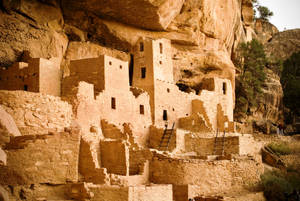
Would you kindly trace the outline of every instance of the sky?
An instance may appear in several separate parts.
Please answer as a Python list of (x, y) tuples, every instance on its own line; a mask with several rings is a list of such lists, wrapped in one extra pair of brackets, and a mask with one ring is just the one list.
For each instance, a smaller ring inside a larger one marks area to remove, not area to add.
[(300, 0), (258, 0), (260, 4), (260, 5), (268, 7), (274, 14), (270, 19), (269, 21), (276, 26), (279, 30), (279, 31), (283, 31), (286, 27), (286, 29), (291, 29), (300, 28)]

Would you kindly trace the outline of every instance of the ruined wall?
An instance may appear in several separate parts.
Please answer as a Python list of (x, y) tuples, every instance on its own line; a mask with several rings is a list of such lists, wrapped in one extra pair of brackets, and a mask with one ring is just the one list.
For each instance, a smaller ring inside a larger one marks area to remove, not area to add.
[(106, 168), (108, 173), (111, 173), (121, 175), (127, 175), (128, 173), (129, 162), (128, 161), (128, 157), (129, 152), (128, 149), (122, 141), (100, 141), (101, 164), (102, 167)]
[(238, 189), (243, 187), (243, 186), (258, 182), (260, 180), (260, 176), (263, 172), (263, 167), (261, 159), (259, 156), (253, 157), (236, 158), (230, 162), (229, 160), (213, 161), (179, 159), (155, 156), (150, 164), (150, 168), (151, 182), (160, 184), (165, 183), (179, 185), (185, 185), (190, 184), (198, 186), (197, 192), (202, 194), (224, 192), (234, 188)]
[(172, 201), (172, 185), (155, 185), (151, 184), (153, 185), (141, 186), (135, 186), (129, 187), (129, 201), (141, 201), (139, 200), (148, 201)]
[(16, 63), (7, 69), (0, 69), (0, 89), (7, 90), (21, 90), (34, 92), (38, 92), (50, 95), (60, 96), (61, 75), (59, 63), (55, 62), (41, 58), (30, 58), (28, 62), (29, 63), (21, 62)]
[(39, 92), (39, 73), (40, 75), (38, 61), (36, 60), (32, 62), (30, 67), (28, 63), (20, 62), (16, 63), (9, 68), (0, 70), (0, 88), (3, 90), (24, 90), (34, 92)]
[(40, 58), (39, 61), (39, 92), (45, 94), (56, 96), (61, 96), (61, 82), (62, 74), (60, 68), (60, 66), (58, 62), (54, 62), (49, 60)]
[(63, 131), (65, 127), (70, 127), (73, 117), (72, 108), (67, 102), (62, 101), (59, 97), (55, 97), (47, 95), (36, 93), (21, 91), (0, 91), (0, 103), (3, 107), (13, 118), (22, 135), (32, 135), (45, 134), (50, 131)]
[(57, 184), (64, 184), (70, 182), (78, 182), (78, 161), (79, 155), (80, 133), (76, 130), (72, 130), (69, 132), (65, 132), (46, 135), (32, 135), (13, 137), (10, 142), (5, 148), (7, 152), (7, 169), (1, 168), (0, 175), (0, 183), (8, 185), (44, 183)]
[[(151, 125), (150, 130), (149, 145), (147, 145), (151, 148), (160, 149), (160, 148), (159, 147), (164, 131), (164, 129), (162, 128), (157, 128)], [(176, 147), (177, 140), (176, 133), (176, 129), (174, 129), (171, 137), (169, 143), (169, 145), (167, 150), (170, 151), (174, 150)], [(163, 148), (161, 148), (162, 150), (166, 150)], [(166, 144), (165, 142), (164, 145)], [(170, 127), (169, 128), (170, 130)]]

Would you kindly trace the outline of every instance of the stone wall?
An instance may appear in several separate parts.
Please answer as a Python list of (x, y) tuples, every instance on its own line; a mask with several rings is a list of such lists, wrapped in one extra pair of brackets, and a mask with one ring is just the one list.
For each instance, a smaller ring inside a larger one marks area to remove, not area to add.
[(155, 156), (150, 164), (150, 181), (154, 183), (161, 184), (165, 183), (177, 185), (184, 185), (191, 184), (197, 186), (197, 192), (205, 194), (210, 193), (226, 192), (227, 191), (234, 188), (239, 189), (243, 187), (257, 182), (260, 180), (260, 176), (263, 172), (263, 167), (261, 159), (259, 156), (251, 157), (236, 158), (230, 161), (228, 160), (215, 161), (195, 160), (197, 159), (191, 160), (178, 159), (158, 156)]
[(3, 107), (13, 118), (22, 135), (31, 135), (46, 134), (50, 131), (63, 131), (65, 127), (70, 127), (73, 118), (72, 107), (66, 102), (62, 101), (59, 97), (55, 97), (38, 93), (27, 92), (23, 91), (0, 91), (0, 103)]
[[(149, 147), (151, 148), (160, 149), (159, 146), (164, 132), (164, 129), (160, 128), (157, 128), (151, 125), (150, 130)], [(176, 129), (174, 129), (171, 137), (169, 143), (169, 145), (167, 150), (170, 151), (174, 150), (176, 147), (176, 141), (177, 137), (176, 133)], [(163, 150), (165, 150), (164, 148), (160, 148)], [(165, 146), (165, 143), (164, 144)]]
[(70, 182), (78, 182), (78, 161), (79, 155), (80, 133), (76, 130), (72, 130), (68, 132), (56, 133), (45, 135), (32, 135), (13, 137), (10, 142), (5, 148), (7, 152), (7, 168), (0, 171), (0, 180), (2, 184), (10, 185), (21, 184), (49, 183), (52, 184), (64, 184)]
[(128, 175), (128, 169), (129, 165), (128, 162), (128, 149), (123, 142), (118, 140), (119, 141), (101, 141), (100, 145), (101, 161), (101, 166), (107, 169), (107, 172), (110, 173), (121, 175)]
[[(217, 139), (218, 150), (215, 154), (214, 151), (215, 141), (215, 137), (203, 137), (200, 135), (189, 133), (190, 134), (185, 134), (184, 138), (185, 150), (187, 152), (195, 152), (198, 154), (196, 155), (205, 156), (209, 155), (222, 154), (221, 150), (223, 142), (223, 133), (221, 132), (217, 135), (219, 135)], [(259, 153), (261, 146), (259, 143), (255, 142), (252, 136), (252, 135), (231, 136), (227, 133), (225, 134), (224, 145), (224, 153), (225, 155), (229, 154), (248, 155), (254, 155), (258, 153)]]
[(146, 201), (171, 201), (173, 200), (172, 195), (172, 185), (166, 185), (168, 184), (162, 185), (155, 185), (151, 184), (153, 185), (141, 186), (135, 186), (129, 187), (129, 201), (141, 201), (139, 200)]
[(34, 92), (38, 92), (50, 95), (60, 96), (61, 74), (58, 62), (55, 62), (41, 58), (30, 58), (28, 63), (20, 62), (16, 63), (7, 69), (0, 69), (0, 89), (5, 90), (22, 90)]

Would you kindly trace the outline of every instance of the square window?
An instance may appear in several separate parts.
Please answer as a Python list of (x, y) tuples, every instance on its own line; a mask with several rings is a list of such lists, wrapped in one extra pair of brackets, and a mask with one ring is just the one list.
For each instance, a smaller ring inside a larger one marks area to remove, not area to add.
[(112, 109), (116, 109), (116, 100), (113, 96), (111, 99), (111, 107)]
[(140, 105), (140, 114), (143, 114), (144, 116), (144, 105)]
[(160, 53), (161, 55), (163, 52), (163, 44), (161, 43), (159, 43)]
[(143, 67), (141, 69), (141, 78), (146, 78), (146, 69), (147, 68)]

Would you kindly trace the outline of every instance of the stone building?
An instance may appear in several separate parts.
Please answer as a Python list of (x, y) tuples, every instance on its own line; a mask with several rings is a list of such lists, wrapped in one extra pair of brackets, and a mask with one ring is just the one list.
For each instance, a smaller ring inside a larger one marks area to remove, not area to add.
[[(155, 40), (148, 38), (141, 38), (137, 43), (134, 49), (134, 61), (132, 85), (147, 91), (150, 97), (151, 116), (154, 125), (160, 127), (165, 126), (166, 121), (178, 124), (178, 119), (190, 116), (196, 108), (196, 101), (193, 105), (191, 100), (199, 100), (198, 104), (203, 104), (203, 108), (202, 112), (204, 116), (208, 116), (205, 120), (207, 125), (210, 125), (210, 130), (216, 130), (218, 126), (218, 116), (220, 121), (221, 116), (217, 114), (217, 109), (219, 106), (219, 113), (222, 111), (228, 121), (233, 121), (233, 94), (231, 82), (227, 79), (215, 78), (204, 79), (201, 90), (197, 96), (195, 93), (187, 93), (180, 91), (178, 87), (175, 85), (173, 77), (173, 66), (171, 56), (171, 45), (169, 40), (165, 39), (159, 39)], [(224, 126), (219, 125), (223, 128)]]
[(22, 62), (17, 62), (12, 66), (6, 69), (6, 68), (0, 70), (0, 89), (5, 90), (23, 90), (33, 92), (38, 92), (50, 95), (56, 96), (60, 96), (61, 80), (61, 73), (59, 64), (46, 59), (40, 58), (31, 58), (28, 63)]

